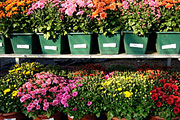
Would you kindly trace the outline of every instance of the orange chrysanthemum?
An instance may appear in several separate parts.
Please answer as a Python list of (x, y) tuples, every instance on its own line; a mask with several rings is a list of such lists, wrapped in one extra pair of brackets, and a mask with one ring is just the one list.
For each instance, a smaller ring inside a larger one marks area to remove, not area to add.
[(118, 8), (121, 8), (122, 7), (122, 3), (117, 3)]
[(116, 5), (117, 4), (113, 3), (109, 5), (110, 10), (115, 10), (116, 9)]
[(100, 17), (101, 19), (105, 19), (107, 17), (107, 13), (103, 12), (101, 14), (100, 12)]
[(105, 0), (103, 1), (107, 4), (110, 4), (111, 2), (111, 0)]
[(169, 4), (169, 3), (164, 6), (169, 9), (173, 7), (175, 5), (173, 4)]
[(96, 11), (92, 13), (92, 17), (96, 18), (98, 15), (98, 11)]
[(169, 3), (173, 3), (173, 0), (165, 0)]
[(101, 8), (105, 6), (107, 4), (103, 2), (99, 2), (98, 4), (98, 8)]
[(21, 13), (19, 14), (23, 14), (27, 13), (27, 11), (31, 6), (30, 4), (39, 0), (7, 0), (4, 2), (0, 2), (0, 10), (1, 10), (0, 14), (0, 18), (5, 17), (11, 17), (16, 14)]

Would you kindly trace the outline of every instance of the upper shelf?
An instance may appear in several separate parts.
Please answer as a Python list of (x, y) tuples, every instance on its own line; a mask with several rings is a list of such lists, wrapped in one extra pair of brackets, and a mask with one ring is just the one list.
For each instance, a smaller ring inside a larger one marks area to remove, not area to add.
[(113, 55), (106, 55), (96, 54), (84, 55), (80, 55), (64, 54), (0, 54), (0, 58), (180, 58), (180, 54), (160, 54), (156, 53), (146, 54), (142, 54), (138, 55), (140, 54), (133, 55), (122, 53), (121, 54)]

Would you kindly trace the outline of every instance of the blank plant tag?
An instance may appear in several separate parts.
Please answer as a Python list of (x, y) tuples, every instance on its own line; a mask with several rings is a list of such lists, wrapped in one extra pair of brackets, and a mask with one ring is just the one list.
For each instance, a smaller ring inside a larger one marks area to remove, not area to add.
[(74, 46), (72, 47), (77, 48), (87, 48), (87, 45), (85, 44), (74, 44)]
[(167, 45), (162, 45), (162, 49), (176, 49), (176, 44), (169, 44)]
[(16, 120), (16, 118), (9, 118), (7, 119), (3, 119), (6, 120)]
[(17, 48), (25, 49), (29, 49), (29, 45), (17, 45)]
[(103, 43), (103, 47), (110, 47), (115, 48), (117, 46), (116, 43)]
[(57, 50), (57, 46), (44, 46), (44, 49), (49, 50), (55, 50), (56, 51)]
[(131, 43), (130, 42), (130, 47), (139, 48), (143, 48), (145, 46), (143, 44)]
[(1, 41), (0, 43), (0, 47), (3, 47), (3, 43)]

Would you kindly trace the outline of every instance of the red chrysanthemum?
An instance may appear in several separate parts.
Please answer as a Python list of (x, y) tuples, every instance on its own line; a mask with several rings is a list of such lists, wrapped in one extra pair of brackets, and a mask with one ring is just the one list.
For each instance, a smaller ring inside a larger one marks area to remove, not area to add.
[(174, 90), (175, 95), (179, 96), (179, 92), (175, 91)]
[(159, 100), (156, 104), (157, 107), (161, 107), (162, 105), (162, 104)]
[(178, 107), (180, 107), (180, 98), (175, 101), (175, 105)]
[(167, 95), (163, 95), (162, 97), (162, 101), (167, 101), (165, 100), (169, 97)]
[(168, 91), (171, 92), (172, 92), (172, 88), (168, 88)]
[(166, 89), (167, 89), (171, 87), (171, 84), (170, 83), (166, 83), (162, 86)]
[(162, 96), (165, 94), (163, 91), (159, 91), (159, 95)]
[(178, 86), (173, 84), (172, 87), (174, 90), (178, 90)]
[(165, 79), (161, 79), (160, 81), (161, 83), (165, 83), (167, 81)]
[(166, 100), (168, 104), (173, 104), (174, 102), (174, 98), (170, 97), (169, 96)]
[(154, 101), (158, 100), (158, 94), (157, 93), (153, 93), (152, 96), (153, 101)]
[(157, 92), (161, 91), (161, 88), (158, 88), (157, 86), (156, 90)]
[(177, 114), (179, 113), (179, 108), (178, 107), (174, 107), (174, 113)]
[(152, 94), (157, 92), (155, 91), (157, 90), (151, 90), (150, 93), (152, 93)]

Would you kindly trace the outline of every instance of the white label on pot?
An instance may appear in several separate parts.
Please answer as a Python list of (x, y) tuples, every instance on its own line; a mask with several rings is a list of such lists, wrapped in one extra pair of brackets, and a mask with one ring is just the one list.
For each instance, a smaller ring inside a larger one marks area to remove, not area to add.
[(44, 49), (49, 50), (57, 50), (57, 46), (44, 46)]
[(49, 118), (51, 119), (42, 119), (45, 120), (54, 120), (54, 118)]
[(0, 43), (0, 47), (4, 46), (3, 45), (1, 41)]
[(141, 48), (143, 48), (144, 45), (143, 44), (131, 43), (130, 42), (130, 47)]
[(176, 44), (169, 44), (167, 45), (162, 45), (162, 49), (176, 49)]
[(17, 48), (28, 49), (29, 49), (29, 45), (17, 45)]
[(116, 43), (103, 43), (103, 47), (110, 47), (115, 48), (116, 47)]
[(16, 118), (9, 118), (7, 119), (3, 119), (6, 120), (16, 120)]
[(77, 48), (87, 48), (87, 45), (85, 44), (74, 44), (74, 46), (72, 47)]

